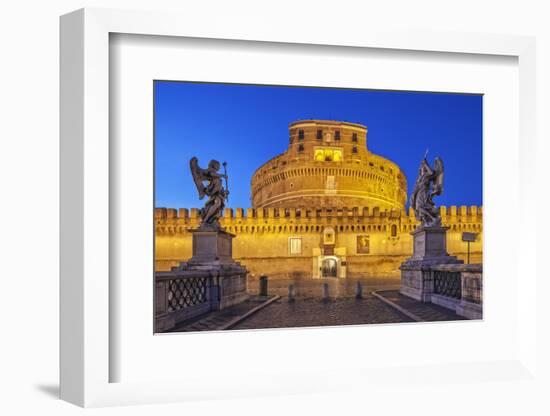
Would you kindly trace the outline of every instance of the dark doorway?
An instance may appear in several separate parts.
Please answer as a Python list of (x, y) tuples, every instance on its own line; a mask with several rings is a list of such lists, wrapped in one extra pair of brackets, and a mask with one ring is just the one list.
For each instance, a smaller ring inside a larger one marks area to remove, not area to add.
[(327, 258), (329, 259), (324, 259), (322, 263), (322, 273), (323, 277), (331, 277), (336, 278), (337, 276), (337, 262), (336, 260), (332, 258)]

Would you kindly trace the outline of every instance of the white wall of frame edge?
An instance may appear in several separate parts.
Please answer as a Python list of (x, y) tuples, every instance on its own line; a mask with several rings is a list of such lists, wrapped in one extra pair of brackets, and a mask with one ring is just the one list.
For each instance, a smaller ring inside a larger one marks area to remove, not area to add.
[[(75, 86), (82, 86), (62, 93), (62, 110), (75, 109), (68, 119), (66, 111), (62, 117), (62, 140), (65, 146), (77, 136), (76, 148), (61, 155), (65, 173), (82, 184), (83, 193), (70, 193), (72, 184), (62, 184), (62, 206), (67, 209), (77, 207), (73, 227), (62, 224), (62, 247), (65, 257), (71, 248), (83, 257), (83, 261), (62, 265), (62, 395), (65, 399), (83, 405), (100, 405), (142, 402), (170, 401), (204, 396), (200, 389), (185, 395), (181, 394), (182, 385), (108, 383), (108, 290), (108, 234), (105, 229), (108, 222), (108, 165), (108, 33), (113, 32), (220, 38), (244, 38), (241, 34), (233, 33), (234, 27), (226, 23), (218, 25), (216, 30), (205, 30), (185, 16), (91, 10), (64, 17), (65, 35), (80, 42), (62, 44), (62, 63), (65, 77), (76, 76)], [(534, 187), (526, 168), (534, 163), (534, 107), (534, 42), (527, 38), (474, 35), (463, 36), (459, 34), (428, 37), (424, 34), (403, 34), (372, 32), (359, 34), (344, 32), (337, 38), (326, 39), (322, 33), (289, 30), (281, 35), (276, 27), (247, 28), (239, 25), (241, 33), (249, 33), (249, 39), (288, 42), (312, 43), (458, 52), (505, 54), (519, 57), (520, 79), (520, 125), (519, 162), (522, 168), (520, 175), (522, 202), (519, 212), (528, 214)], [(521, 340), (518, 346), (521, 365), (514, 361), (504, 365), (516, 370), (517, 375), (525, 375), (525, 369), (534, 372), (535, 328), (533, 294), (519, 287), (518, 296), (520, 319), (528, 324), (520, 326)], [(350, 387), (334, 381), (301, 386), (288, 385), (289, 391), (319, 391)], [(534, 241), (534, 215), (523, 216), (519, 241)], [(532, 280), (536, 277), (534, 254), (521, 249), (519, 262)], [(289, 376), (284, 374), (272, 384), (260, 386), (281, 393), (277, 388)], [(68, 273), (80, 276), (78, 281), (70, 280)], [(72, 165), (70, 160), (83, 162)]]

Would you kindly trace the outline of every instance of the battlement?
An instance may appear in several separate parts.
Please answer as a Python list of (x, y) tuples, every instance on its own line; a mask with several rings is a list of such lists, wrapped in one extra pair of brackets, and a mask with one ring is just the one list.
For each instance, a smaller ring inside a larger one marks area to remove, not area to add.
[[(412, 221), (416, 221), (412, 208), (401, 210), (396, 208), (383, 210), (378, 207), (357, 207), (345, 208), (261, 208), (257, 209), (251, 208), (225, 208), (222, 219), (226, 221), (237, 220), (272, 219), (287, 219), (306, 220), (316, 218), (373, 218), (402, 219)], [(482, 214), (482, 206), (439, 206), (441, 217), (454, 218), (458, 220), (470, 221), (475, 218), (481, 220)], [(199, 220), (199, 208), (188, 208), (155, 208), (155, 217), (156, 221), (177, 220)]]
[[(377, 207), (355, 207), (351, 208), (323, 208), (319, 209), (303, 208), (264, 208), (260, 209), (246, 208), (226, 208), (220, 222), (223, 228), (232, 233), (277, 232), (322, 232), (325, 227), (333, 227), (340, 232), (359, 232), (408, 233), (414, 230), (419, 224), (415, 217), (412, 208), (406, 211), (397, 209), (383, 210)], [(157, 235), (171, 235), (185, 233), (189, 230), (197, 228), (200, 224), (199, 209), (195, 208), (187, 209), (155, 208), (155, 222)], [(440, 209), (443, 225), (450, 227), (450, 231), (463, 231), (482, 232), (482, 206), (442, 206)]]

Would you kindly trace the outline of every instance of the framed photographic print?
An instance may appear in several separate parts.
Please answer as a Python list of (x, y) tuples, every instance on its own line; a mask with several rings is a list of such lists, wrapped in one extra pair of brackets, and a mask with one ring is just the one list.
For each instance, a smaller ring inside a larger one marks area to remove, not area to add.
[[(506, 228), (508, 212), (522, 212), (530, 205), (528, 166), (533, 163), (534, 41), (530, 38), (465, 34), (386, 33), (374, 31), (342, 32), (327, 39), (322, 29), (255, 27), (236, 36), (229, 23), (207, 30), (188, 16), (86, 9), (61, 17), (61, 208), (61, 398), (83, 406), (144, 403), (273, 394), (319, 393), (345, 389), (373, 389), (398, 378), (404, 386), (432, 381), (523, 380), (534, 366), (536, 308), (527, 290), (517, 290), (518, 273), (535, 285), (536, 275), (529, 248), (533, 226)], [(512, 240), (518, 247), (503, 262), (498, 259)]]

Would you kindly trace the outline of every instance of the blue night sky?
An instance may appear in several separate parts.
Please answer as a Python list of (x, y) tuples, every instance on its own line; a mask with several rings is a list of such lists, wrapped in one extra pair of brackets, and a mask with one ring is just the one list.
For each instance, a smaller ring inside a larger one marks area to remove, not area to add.
[(288, 143), (288, 124), (303, 119), (327, 119), (365, 124), (368, 128), (368, 150), (394, 161), (404, 170), (408, 181), (408, 195), (412, 191), (419, 164), (428, 147), (430, 164), (437, 154), (443, 159), (445, 170), (444, 194), (436, 199), (437, 205), (482, 205), (482, 96), (474, 95), (295, 87), (155, 81), (155, 207), (201, 207), (203, 202), (199, 200), (188, 166), (190, 157), (197, 156), (201, 167), (206, 167), (209, 160), (227, 161), (229, 177), (229, 207), (250, 207), (250, 180), (253, 173), (261, 164), (286, 150)]

